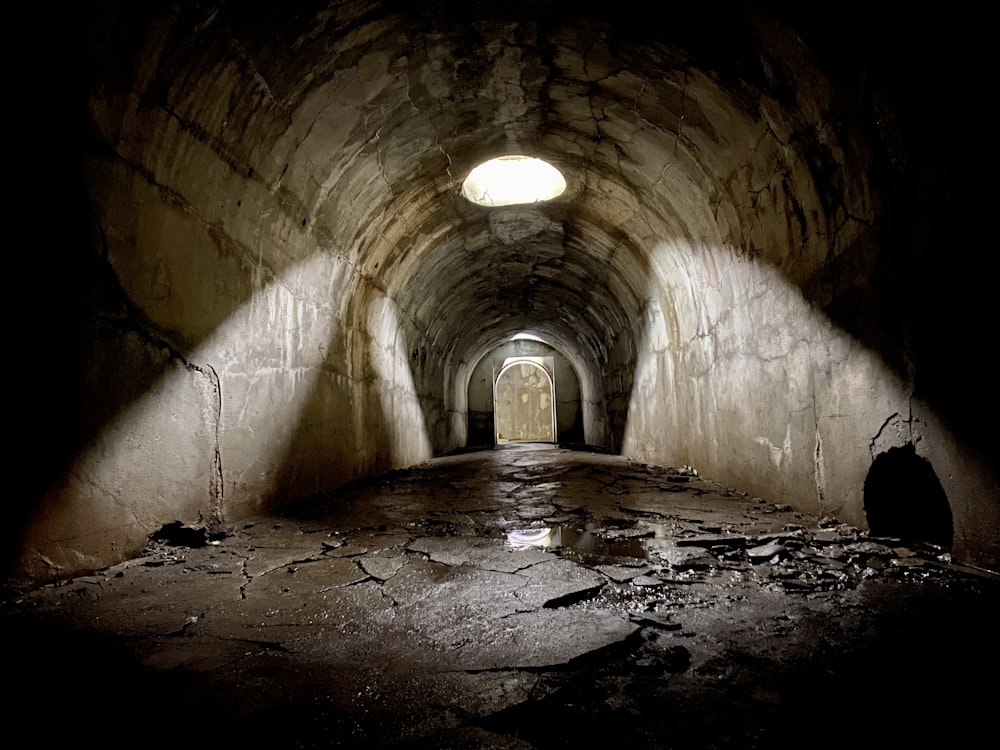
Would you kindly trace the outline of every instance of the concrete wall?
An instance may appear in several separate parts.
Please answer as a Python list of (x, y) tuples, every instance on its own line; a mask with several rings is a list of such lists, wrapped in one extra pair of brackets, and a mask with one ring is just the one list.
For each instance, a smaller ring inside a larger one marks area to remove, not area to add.
[[(536, 331), (562, 353), (578, 379), (583, 439), (646, 462), (692, 465), (720, 481), (814, 513), (864, 524), (864, 480), (875, 458), (893, 445), (912, 444), (940, 478), (954, 515), (956, 556), (977, 565), (1000, 567), (1000, 461), (991, 427), (977, 416), (993, 387), (988, 368), (978, 367), (991, 311), (975, 203), (972, 139), (950, 139), (924, 116), (924, 90), (911, 81), (931, 81), (969, 99), (978, 91), (964, 73), (969, 49), (942, 16), (931, 31), (946, 51), (931, 65), (923, 47), (871, 24), (853, 25), (834, 10), (815, 20), (740, 6), (727, 15), (691, 6), (665, 30), (634, 22), (628, 8), (584, 3), (571, 14), (549, 14), (545, 8), (420, 3), (280, 10), (278, 6), (85, 4), (66, 17), (56, 60), (67, 73), (46, 104), (73, 135), (53, 145), (53, 174), (65, 175), (67, 219), (48, 228), (49, 252), (34, 254), (40, 324), (25, 346), (42, 374), (25, 387), (37, 414), (24, 432), (47, 445), (3, 545), (13, 579), (42, 581), (109, 564), (137, 552), (150, 532), (168, 522), (228, 522), (364, 475), (414, 463), (467, 443), (476, 364), (519, 331)], [(525, 152), (550, 160), (567, 178), (567, 193), (550, 203), (489, 210), (461, 199), (461, 181), (476, 164), (495, 155)]]

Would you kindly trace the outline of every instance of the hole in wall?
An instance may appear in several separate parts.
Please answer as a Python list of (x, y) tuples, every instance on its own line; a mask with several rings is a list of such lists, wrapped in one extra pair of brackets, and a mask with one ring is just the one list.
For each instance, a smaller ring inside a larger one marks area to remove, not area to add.
[(864, 507), (870, 530), (873, 536), (897, 537), (911, 541), (922, 541), (950, 549), (953, 543), (953, 520), (946, 494), (929, 461), (917, 455), (913, 444), (892, 448), (876, 457), (864, 482)]

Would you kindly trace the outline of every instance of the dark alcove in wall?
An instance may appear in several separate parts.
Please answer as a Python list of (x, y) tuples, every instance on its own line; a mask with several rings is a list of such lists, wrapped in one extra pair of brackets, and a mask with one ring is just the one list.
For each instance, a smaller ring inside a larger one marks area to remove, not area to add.
[(555, 401), (556, 431), (553, 439), (564, 444), (583, 444), (585, 440), (583, 425), (580, 379), (569, 359), (557, 349), (544, 342), (525, 339), (517, 339), (503, 343), (481, 358), (476, 365), (470, 378), (468, 389), (468, 435), (467, 446), (493, 446), (496, 442), (496, 427), (494, 409), (494, 381), (504, 367), (516, 360), (550, 359)]
[(944, 490), (929, 461), (917, 455), (913, 443), (898, 447), (894, 447), (876, 457), (866, 477), (864, 488), (864, 508), (871, 532), (874, 536), (887, 536), (926, 542), (950, 549), (953, 542), (953, 524), (951, 510)]

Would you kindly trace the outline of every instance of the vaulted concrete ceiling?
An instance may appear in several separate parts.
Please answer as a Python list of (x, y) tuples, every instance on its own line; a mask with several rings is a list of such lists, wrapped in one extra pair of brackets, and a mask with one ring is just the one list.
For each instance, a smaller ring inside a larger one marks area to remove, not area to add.
[[(150, 42), (128, 66), (114, 43), (103, 54), (112, 72), (140, 79), (119, 82), (129, 90), (143, 92), (128, 122), (108, 111), (102, 124), (126, 129), (106, 134), (154, 168), (159, 181), (197, 156), (171, 146), (179, 130), (196, 134), (199, 147), (223, 154), (234, 177), (218, 176), (225, 191), (218, 194), (220, 219), (242, 219), (256, 209), (255, 195), (265, 189), (321, 246), (349, 256), (358, 271), (410, 314), (451, 359), (474, 361), (490, 346), (522, 328), (541, 332), (587, 361), (604, 361), (618, 336), (638, 336), (636, 325), (647, 302), (653, 248), (664, 243), (709, 243), (769, 258), (793, 276), (812, 271), (792, 254), (827, 254), (825, 239), (849, 223), (871, 221), (872, 199), (865, 181), (869, 159), (823, 118), (831, 104), (829, 86), (796, 35), (760, 8), (734, 8), (719, 16), (714, 10), (674, 9), (669, 24), (646, 17), (639, 7), (517, 2), (497, 8), (493, 3), (300, 3), (290, 12), (284, 5), (263, 3), (177, 5), (172, 14), (149, 25), (144, 11), (133, 11), (111, 40), (137, 36)], [(508, 152), (539, 155), (563, 170), (569, 184), (566, 194), (550, 204), (491, 210), (469, 204), (459, 193), (462, 180), (479, 161)], [(292, 229), (285, 254), (269, 260), (276, 268), (298, 256)], [(838, 185), (824, 184), (825, 172), (838, 172)], [(205, 176), (204, 187), (219, 192), (220, 182)]]

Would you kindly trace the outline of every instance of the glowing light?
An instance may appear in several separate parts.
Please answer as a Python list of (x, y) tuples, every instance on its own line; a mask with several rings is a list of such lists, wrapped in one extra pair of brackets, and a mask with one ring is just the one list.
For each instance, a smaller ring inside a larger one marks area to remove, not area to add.
[(512, 531), (507, 534), (507, 545), (516, 550), (524, 550), (534, 548), (545, 548), (552, 544), (552, 528), (545, 528), (526, 530), (516, 530)]
[(537, 341), (535, 342), (547, 343), (544, 339), (533, 334), (523, 332), (514, 335), (511, 339), (511, 341), (524, 340)]
[(562, 194), (566, 188), (566, 181), (558, 169), (541, 159), (520, 155), (509, 155), (496, 158), (483, 163), (473, 169), (463, 184), (463, 195), (469, 200), (479, 205), (495, 207), (532, 203), (550, 200)]

